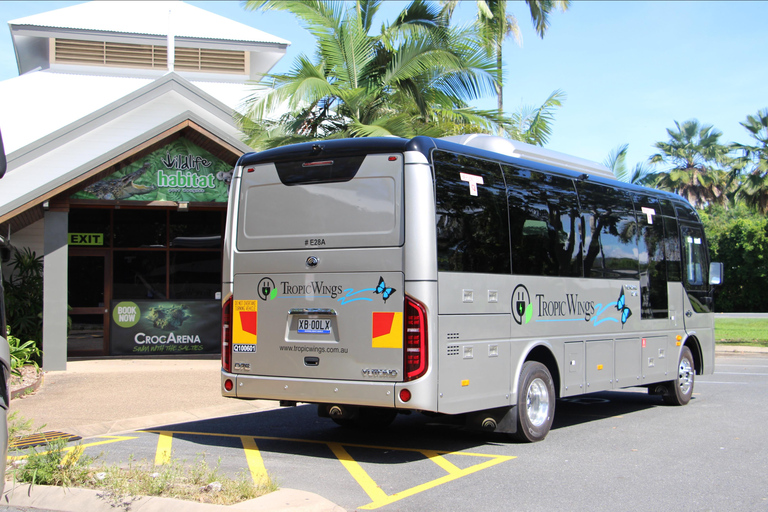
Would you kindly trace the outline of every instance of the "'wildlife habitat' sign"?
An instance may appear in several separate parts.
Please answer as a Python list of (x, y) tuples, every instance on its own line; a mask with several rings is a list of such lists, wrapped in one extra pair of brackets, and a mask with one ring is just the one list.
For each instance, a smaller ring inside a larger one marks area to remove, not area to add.
[(220, 301), (202, 300), (156, 301), (142, 300), (132, 301), (112, 301), (110, 320), (110, 355), (132, 355), (191, 354), (220, 353), (220, 330), (221, 306)]
[(226, 202), (233, 167), (182, 137), (97, 182), (72, 195), (72, 199), (93, 199), (109, 201), (123, 200), (150, 201), (163, 200), (181, 202)]

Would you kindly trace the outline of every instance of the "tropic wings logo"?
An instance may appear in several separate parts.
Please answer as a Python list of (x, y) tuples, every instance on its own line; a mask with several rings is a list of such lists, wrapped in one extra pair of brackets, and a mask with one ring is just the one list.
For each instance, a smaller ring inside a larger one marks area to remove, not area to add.
[(528, 289), (523, 285), (519, 285), (513, 290), (512, 299), (512, 314), (513, 318), (518, 325), (526, 324), (530, 322), (533, 314), (533, 306)]

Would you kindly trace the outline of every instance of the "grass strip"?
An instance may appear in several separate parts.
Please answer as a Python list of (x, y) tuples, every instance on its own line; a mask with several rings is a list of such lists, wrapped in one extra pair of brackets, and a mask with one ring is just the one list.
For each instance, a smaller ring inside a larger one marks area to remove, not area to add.
[(143, 460), (138, 462), (129, 457), (128, 465), (96, 465), (97, 458), (83, 455), (83, 447), (76, 446), (72, 452), (66, 453), (67, 443), (62, 440), (52, 442), (46, 446), (30, 449), (25, 460), (15, 461), (9, 469), (14, 481), (30, 483), (34, 485), (55, 485), (93, 489), (102, 491), (102, 496), (115, 507), (126, 508), (143, 496), (155, 496), (221, 505), (230, 505), (253, 499), (278, 489), (275, 482), (266, 475), (257, 485), (245, 470), (233, 478), (220, 472), (220, 459), (214, 467), (209, 466), (202, 456), (189, 463), (175, 459), (156, 467), (152, 461)]
[(754, 346), (768, 347), (768, 318), (715, 318), (715, 339), (718, 344), (734, 344)]

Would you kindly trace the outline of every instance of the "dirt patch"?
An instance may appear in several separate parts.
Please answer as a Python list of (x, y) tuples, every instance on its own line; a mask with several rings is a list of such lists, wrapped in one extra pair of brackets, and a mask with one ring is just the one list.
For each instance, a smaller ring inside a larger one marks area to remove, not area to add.
[(21, 376), (11, 375), (9, 385), (11, 394), (11, 398), (21, 398), (35, 392), (38, 389), (42, 382), (43, 372), (31, 365), (27, 365), (20, 368)]

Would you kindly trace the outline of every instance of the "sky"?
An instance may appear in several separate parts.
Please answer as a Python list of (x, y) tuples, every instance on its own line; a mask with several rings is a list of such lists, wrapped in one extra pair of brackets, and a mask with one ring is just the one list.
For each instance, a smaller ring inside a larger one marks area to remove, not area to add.
[[(505, 68), (504, 105), (508, 114), (523, 105), (540, 105), (556, 89), (567, 94), (562, 107), (556, 110), (552, 137), (545, 147), (602, 163), (614, 148), (629, 143), (627, 164), (631, 167), (655, 154), (654, 142), (668, 140), (666, 129), (693, 118), (724, 132), (720, 142), (753, 143), (740, 122), (768, 106), (768, 33), (768, 2), (708, 1), (573, 1), (568, 11), (551, 15), (551, 24), (543, 40), (535, 34), (525, 3), (511, 0), (507, 10), (517, 18), (523, 36), (523, 47), (508, 39), (503, 48)], [(189, 3), (291, 41), (287, 54), (272, 71), (285, 73), (299, 54), (314, 55), (314, 39), (289, 13), (245, 11), (238, 1), (189, 1)], [(0, 21), (8, 21), (78, 3), (62, 1), (0, 1)], [(8, 27), (0, 30), (0, 81), (19, 76)], [(463, 1), (453, 19), (458, 23), (469, 23), (475, 15), (475, 2)], [(376, 25), (395, 16), (406, 2), (386, 2)], [(496, 99), (491, 97), (472, 103), (479, 108), (495, 109)]]

